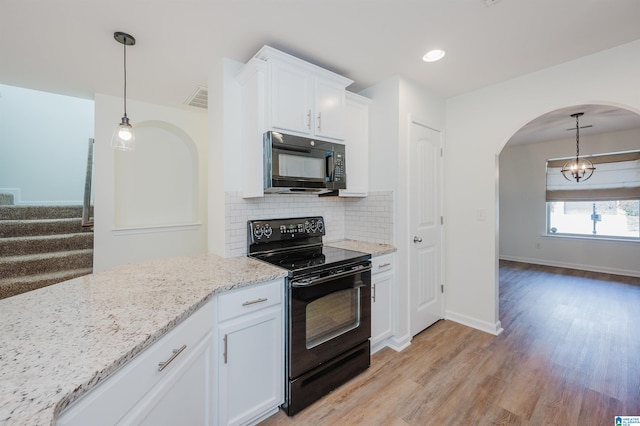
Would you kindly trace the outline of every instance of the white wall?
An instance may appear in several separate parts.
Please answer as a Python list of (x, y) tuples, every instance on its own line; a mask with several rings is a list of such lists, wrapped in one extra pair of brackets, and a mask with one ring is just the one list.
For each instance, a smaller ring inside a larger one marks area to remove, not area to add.
[[(14, 194), (14, 203), (19, 204), (82, 204), (86, 172), (88, 141), (94, 134), (94, 108), (93, 101), (4, 85), (0, 85), (0, 192), (10, 192)], [(8, 188), (12, 191), (2, 191)]]
[[(546, 204), (545, 200), (546, 176), (545, 164), (547, 159), (571, 156), (575, 154), (575, 137), (520, 146), (506, 146), (500, 154), (500, 190), (499, 194), (500, 218), (500, 258), (533, 263), (636, 276), (640, 276), (640, 244), (636, 243), (596, 240), (583, 240), (564, 237), (546, 236)], [(640, 129), (629, 130), (595, 135), (580, 135), (580, 152), (584, 155), (629, 150), (640, 148)], [(575, 250), (576, 244), (580, 245), (580, 250)]]
[[(139, 122), (141, 131), (137, 138), (137, 143), (151, 144), (140, 148), (133, 156), (125, 157), (128, 153), (112, 151), (109, 141), (122, 115), (122, 99), (96, 93), (95, 100), (95, 149), (94, 184), (95, 216), (94, 271), (100, 271), (117, 265), (145, 260), (206, 252), (207, 164), (207, 113), (177, 109), (128, 100), (127, 112), (134, 126)], [(139, 202), (129, 192), (124, 196), (118, 192), (127, 190), (123, 177), (139, 180), (133, 193), (145, 198), (146, 203), (155, 206), (155, 211), (146, 212), (148, 219), (138, 214), (133, 203)], [(167, 166), (165, 173), (169, 176), (175, 176), (174, 181), (168, 181), (163, 178), (149, 179), (149, 174), (162, 172), (154, 168), (145, 167), (145, 158), (136, 163), (135, 156), (146, 152)], [(192, 196), (186, 202), (183, 194), (173, 197), (173, 193), (185, 185), (191, 185), (187, 192), (191, 191)], [(193, 164), (192, 160), (196, 162), (197, 178), (193, 176)], [(167, 162), (168, 157), (179, 154), (173, 162)], [(181, 203), (180, 207), (171, 206), (173, 202)], [(177, 176), (188, 176), (187, 181)], [(163, 205), (167, 205), (167, 211), (162, 211)], [(158, 152), (150, 154), (149, 150)]]
[(397, 258), (395, 302), (394, 337), (396, 347), (404, 347), (411, 339), (409, 324), (409, 252), (410, 248), (408, 175), (409, 167), (408, 149), (410, 117), (414, 117), (436, 130), (443, 130), (445, 123), (445, 101), (409, 80), (395, 76), (361, 92), (365, 96), (373, 100), (370, 105), (370, 190), (392, 190), (394, 194), (394, 243), (397, 247), (396, 260)]
[[(445, 167), (446, 243), (447, 309), (486, 325), (489, 332), (493, 326), (499, 328), (498, 301), (498, 217), (497, 156), (514, 133), (529, 121), (547, 112), (567, 106), (594, 103), (620, 106), (640, 113), (640, 41), (631, 43), (453, 98), (447, 100)], [(477, 221), (477, 209), (486, 209), (486, 221)], [(570, 249), (580, 250), (583, 244), (576, 240)]]

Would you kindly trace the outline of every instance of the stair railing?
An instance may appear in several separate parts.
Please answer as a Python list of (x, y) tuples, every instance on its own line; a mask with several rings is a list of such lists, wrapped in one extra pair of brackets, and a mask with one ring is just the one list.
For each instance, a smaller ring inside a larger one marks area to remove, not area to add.
[(85, 182), (82, 216), (82, 221), (81, 223), (82, 227), (94, 227), (94, 218), (91, 211), (92, 186), (93, 166), (94, 138), (89, 138), (87, 164)]

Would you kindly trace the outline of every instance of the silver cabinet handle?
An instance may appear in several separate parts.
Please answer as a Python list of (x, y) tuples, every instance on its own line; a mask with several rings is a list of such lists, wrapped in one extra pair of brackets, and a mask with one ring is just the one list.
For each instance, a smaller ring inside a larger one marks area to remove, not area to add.
[(307, 122), (307, 126), (310, 131), (311, 129), (311, 111), (310, 109), (308, 110), (307, 119), (308, 119)]
[(391, 265), (391, 263), (384, 263), (386, 264), (382, 264), (377, 267), (379, 268), (383, 268), (387, 267)]
[(376, 284), (372, 284), (372, 297), (374, 304), (376, 301)]
[(414, 243), (419, 243), (423, 241), (423, 239), (421, 237), (415, 236), (413, 240)]
[(242, 306), (247, 306), (255, 304), (264, 302), (268, 300), (267, 298), (260, 298), (250, 301), (246, 301), (242, 303)]
[(318, 112), (318, 118), (317, 116), (318, 124), (318, 131), (321, 131), (321, 112)]
[(163, 362), (158, 363), (158, 371), (163, 371), (179, 354), (185, 350), (187, 346), (185, 345), (184, 345), (178, 349), (174, 349), (173, 352), (172, 356), (167, 360)]
[(228, 353), (228, 335), (225, 334), (224, 339), (224, 350), (223, 354), (224, 364), (227, 364)]

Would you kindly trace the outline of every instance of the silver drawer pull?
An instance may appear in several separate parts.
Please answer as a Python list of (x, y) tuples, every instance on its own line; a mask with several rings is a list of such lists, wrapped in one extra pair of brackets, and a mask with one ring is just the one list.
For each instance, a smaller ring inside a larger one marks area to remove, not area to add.
[(158, 363), (159, 367), (158, 366), (158, 371), (163, 371), (180, 353), (185, 350), (187, 346), (183, 345), (182, 347), (178, 349), (174, 349), (173, 352), (172, 356), (166, 361)]
[(378, 266), (378, 268), (382, 268), (387, 267), (391, 265), (391, 263), (384, 263), (386, 264), (382, 264)]
[(244, 301), (246, 302), (242, 303), (242, 306), (247, 306), (255, 304), (264, 302), (268, 300), (267, 298), (258, 298), (258, 299), (250, 301)]

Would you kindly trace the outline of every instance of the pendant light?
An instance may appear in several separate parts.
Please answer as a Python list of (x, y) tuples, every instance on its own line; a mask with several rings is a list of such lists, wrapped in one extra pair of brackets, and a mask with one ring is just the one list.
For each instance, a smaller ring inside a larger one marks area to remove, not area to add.
[(130, 35), (123, 32), (114, 32), (114, 39), (124, 46), (124, 114), (112, 137), (111, 143), (112, 149), (123, 151), (130, 151), (134, 150), (135, 135), (133, 131), (133, 127), (129, 120), (126, 110), (126, 90), (127, 86), (126, 79), (126, 47), (135, 45), (135, 38)]
[(589, 160), (585, 158), (579, 158), (579, 117), (585, 114), (581, 112), (570, 115), (576, 118), (576, 155), (575, 159), (568, 160), (563, 166), (561, 172), (566, 179), (570, 181), (574, 180), (579, 183), (579, 182), (588, 180), (592, 175), (595, 170), (595, 168)]

